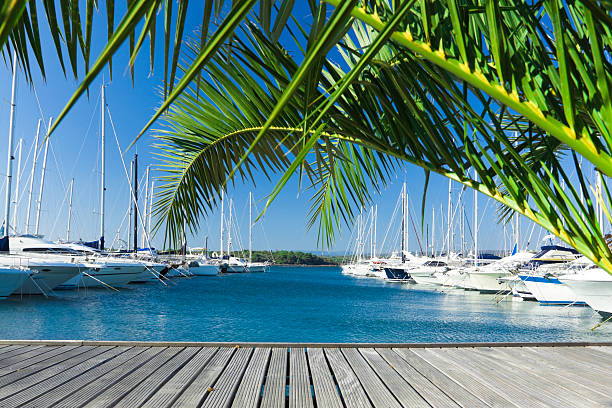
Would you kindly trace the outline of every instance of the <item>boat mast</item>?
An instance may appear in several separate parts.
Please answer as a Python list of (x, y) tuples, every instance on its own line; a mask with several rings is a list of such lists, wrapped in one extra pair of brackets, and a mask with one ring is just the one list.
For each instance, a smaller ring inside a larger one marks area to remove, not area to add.
[(435, 212), (435, 207), (432, 207), (432, 240), (431, 247), (432, 257), (436, 258), (435, 257)]
[(405, 193), (404, 197), (405, 205), (405, 229), (404, 227), (405, 233), (405, 251), (408, 252), (409, 244), (409, 219), (410, 215), (409, 211), (409, 197), (406, 185), (404, 189)]
[[(477, 190), (474, 190), (474, 226), (475, 224), (474, 231), (474, 267), (478, 266), (478, 231), (479, 227), (478, 222), (478, 194)], [(478, 183), (478, 175), (474, 169), (474, 180)]]
[[(39, 195), (37, 205), (37, 211), (35, 229), (35, 234), (38, 235), (39, 233), (40, 220), (40, 216), (42, 201), (42, 197), (44, 188), (44, 184), (46, 172), (46, 166), (48, 154), (49, 141), (50, 137), (47, 130), (47, 135), (45, 143), (45, 147), (43, 161), (42, 169), (41, 180), (39, 191)], [(52, 118), (50, 118), (49, 123), (48, 130), (51, 128)]]
[(249, 264), (252, 263), (252, 192), (249, 192)]
[(35, 172), (36, 165), (38, 156), (38, 147), (39, 135), (41, 123), (41, 119), (39, 119), (38, 122), (36, 135), (34, 143), (34, 153), (29, 185), (28, 200), (26, 220), (26, 228), (25, 233), (29, 235), (30, 221), (31, 207), (32, 201), (33, 187)]
[(105, 86), (103, 82), (101, 90), (101, 182), (100, 189), (101, 187), (100, 198), (100, 214), (99, 249), (104, 251), (104, 239), (105, 207), (105, 193), (106, 189), (105, 180), (105, 113), (106, 107), (105, 90)]
[(18, 208), (19, 200), (19, 191), (21, 180), (21, 173), (22, 153), (23, 139), (20, 138), (18, 145), (18, 162), (16, 178), (14, 200), (13, 222), (12, 223), (16, 232)]
[(150, 241), (151, 227), (152, 211), (154, 187), (155, 181), (154, 183), (154, 179), (151, 184), (151, 187), (149, 195), (149, 199), (147, 216), (145, 219), (146, 224), (147, 222), (146, 233), (147, 239), (149, 239)]
[(223, 240), (224, 236), (224, 190), (221, 190), (221, 207), (220, 238), (220, 256), (221, 260), (223, 258), (224, 250), (224, 244)]
[(373, 240), (373, 256), (375, 259), (376, 255), (377, 233), (377, 213), (378, 207), (376, 203), (374, 213), (374, 221)]
[(11, 104), (9, 128), (8, 143), (8, 153), (6, 178), (7, 182), (6, 187), (6, 198), (4, 220), (4, 235), (2, 238), (2, 244), (0, 250), (7, 251), (9, 250), (8, 240), (9, 232), (10, 203), (11, 195), (12, 166), (13, 154), (13, 139), (15, 124), (16, 94), (16, 90), (17, 82), (16, 84), (17, 68), (17, 54), (14, 50), (13, 55), (12, 82), (11, 95)]
[(452, 190), (451, 179), (449, 179), (448, 196), (448, 203), (447, 224), (447, 261), (450, 257), (450, 253), (451, 249), (450, 245), (451, 225), (451, 200)]
[(138, 157), (137, 152), (134, 156), (134, 168), (133, 183), (134, 187), (133, 196), (133, 204), (134, 212), (133, 217), (134, 215), (133, 222), (133, 237), (134, 253), (137, 253), (138, 249), (138, 161), (137, 163)]
[(72, 178), (70, 186), (69, 202), (68, 213), (67, 229), (66, 240), (70, 241), (71, 218), (72, 208), (73, 196), (73, 192), (74, 178)]
[[(130, 191), (129, 197), (128, 212), (128, 232), (127, 247), (129, 253), (131, 246), (132, 224), (132, 211), (133, 195)], [(129, 191), (134, 179), (133, 175), (134, 165), (133, 160), (131, 160), (130, 165), (130, 170), (129, 187)]]
[(401, 259), (402, 263), (405, 263), (405, 228), (406, 230), (405, 223), (405, 199), (404, 199), (406, 187), (406, 183), (404, 182), (402, 189), (401, 198), (401, 218), (402, 216), (401, 225)]
[(148, 236), (146, 228), (146, 224), (148, 215), (149, 191), (150, 165), (146, 167), (145, 187), (144, 210), (144, 224), (142, 228), (143, 230), (143, 235), (141, 241), (141, 247), (145, 248), (146, 240)]
[(228, 256), (231, 256), (231, 242), (232, 222), (232, 214), (233, 200), (234, 199), (230, 198), (229, 203), (229, 214), (228, 233), (227, 252)]

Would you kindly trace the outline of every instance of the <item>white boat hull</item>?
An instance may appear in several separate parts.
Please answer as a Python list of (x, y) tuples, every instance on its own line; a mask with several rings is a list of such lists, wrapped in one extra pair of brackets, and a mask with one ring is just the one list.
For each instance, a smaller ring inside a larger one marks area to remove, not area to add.
[(565, 285), (558, 279), (554, 277), (546, 278), (548, 277), (525, 275), (519, 275), (519, 276), (531, 294), (536, 298), (538, 302), (544, 305), (566, 305), (570, 304), (583, 305), (585, 304), (584, 300), (579, 297), (569, 286)]
[(265, 273), (267, 268), (267, 265), (263, 264), (247, 264), (246, 268), (247, 272), (254, 273)]
[(201, 265), (194, 267), (189, 267), (189, 272), (196, 276), (215, 276), (219, 274), (219, 267), (216, 265), (209, 264), (205, 265)]
[(0, 300), (9, 296), (21, 287), (28, 278), (31, 273), (24, 269), (0, 268)]
[(504, 281), (500, 282), (499, 279), (509, 275), (505, 272), (491, 272), (475, 271), (473, 272), (468, 272), (471, 289), (473, 289), (483, 293), (501, 293), (510, 292), (511, 289), (507, 282)]
[(119, 288), (127, 286), (129, 282), (133, 281), (139, 278), (144, 268), (125, 267), (116, 267), (108, 266), (106, 267), (93, 268), (84, 273), (78, 275), (58, 286), (56, 289), (66, 289), (89, 288), (108, 288), (108, 286), (115, 288)]
[(15, 291), (15, 294), (43, 294), (47, 295), (52, 291), (65, 282), (77, 276), (83, 271), (87, 271), (86, 268), (80, 268), (75, 265), (57, 266), (35, 265), (31, 265), (30, 268), (33, 272), (38, 272), (31, 275), (29, 279), (26, 279), (21, 287)]
[(431, 285), (440, 285), (440, 282), (436, 276), (432, 273), (417, 273), (409, 272), (412, 279), (413, 280), (418, 284)]
[(560, 280), (567, 286), (580, 298), (586, 302), (589, 306), (600, 314), (605, 318), (612, 316), (612, 279), (607, 279), (604, 275), (603, 279), (583, 280), (565, 279), (561, 276)]

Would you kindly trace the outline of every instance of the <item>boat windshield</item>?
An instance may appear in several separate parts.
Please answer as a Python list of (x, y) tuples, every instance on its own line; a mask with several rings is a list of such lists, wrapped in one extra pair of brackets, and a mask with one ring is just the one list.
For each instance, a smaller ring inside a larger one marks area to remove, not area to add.
[(22, 248), (22, 252), (36, 253), (40, 253), (58, 255), (79, 255), (79, 252), (69, 248), (62, 248), (40, 247), (35, 247), (33, 248)]

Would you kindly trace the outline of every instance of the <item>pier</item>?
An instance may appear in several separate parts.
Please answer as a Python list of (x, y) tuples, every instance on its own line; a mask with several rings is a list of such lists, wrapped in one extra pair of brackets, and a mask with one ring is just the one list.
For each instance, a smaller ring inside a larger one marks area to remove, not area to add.
[(300, 407), (338, 408), (347, 407), (557, 407), (561, 406), (598, 407), (612, 405), (612, 343), (498, 343), (410, 344), (193, 343), (62, 341), (1, 341), (0, 346), (0, 407), (255, 407), (267, 408)]

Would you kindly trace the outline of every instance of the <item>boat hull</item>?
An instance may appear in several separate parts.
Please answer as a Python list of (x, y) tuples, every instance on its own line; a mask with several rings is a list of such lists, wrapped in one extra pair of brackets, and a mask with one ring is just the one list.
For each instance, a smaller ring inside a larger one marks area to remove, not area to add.
[(4, 268), (0, 268), (0, 299), (3, 299), (9, 296), (21, 287), (31, 274), (26, 270), (22, 269)]
[(385, 278), (390, 281), (399, 282), (408, 282), (412, 280), (410, 275), (407, 270), (403, 268), (398, 268), (386, 267), (383, 269), (385, 276)]
[(130, 267), (108, 266), (102, 267), (93, 267), (86, 272), (82, 273), (63, 283), (56, 288), (64, 290), (83, 288), (108, 288), (108, 286), (116, 288), (125, 287), (132, 281), (138, 279), (143, 271), (144, 266), (140, 268)]
[(250, 264), (252, 265), (247, 265), (246, 270), (251, 273), (262, 273), (266, 272), (267, 266), (264, 264)]
[(569, 286), (563, 284), (560, 280), (555, 277), (549, 277), (525, 275), (519, 275), (519, 276), (527, 288), (540, 304), (545, 305), (585, 305), (584, 300), (579, 297)]
[(580, 280), (562, 279), (562, 282), (567, 286), (580, 298), (584, 300), (586, 304), (596, 311), (606, 319), (612, 316), (612, 280)]
[(503, 281), (499, 281), (499, 279), (509, 275), (505, 272), (486, 272), (478, 271), (476, 272), (468, 272), (470, 285), (473, 289), (483, 293), (507, 293), (511, 291), (511, 289), (507, 282)]
[(40, 266), (36, 265), (37, 266), (30, 265), (30, 269), (35, 273), (31, 275), (29, 279), (25, 280), (22, 286), (14, 292), (17, 294), (42, 294), (47, 295), (52, 291), (65, 282), (77, 276), (83, 271), (87, 271), (86, 268), (78, 267), (77, 265), (55, 266), (48, 266), (44, 265)]
[(214, 276), (218, 275), (219, 271), (219, 267), (217, 265), (207, 264), (206, 265), (202, 265), (191, 267), (190, 265), (189, 270), (189, 272), (196, 276)]

